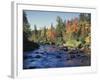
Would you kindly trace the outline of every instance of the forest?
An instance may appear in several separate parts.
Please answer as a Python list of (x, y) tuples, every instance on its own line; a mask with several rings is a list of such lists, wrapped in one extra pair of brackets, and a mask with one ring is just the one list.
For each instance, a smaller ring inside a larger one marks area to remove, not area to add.
[[(65, 20), (63, 21), (60, 16), (57, 16), (56, 21), (57, 23), (55, 28), (51, 22), (51, 27), (50, 25), (48, 29), (48, 26), (45, 26), (43, 27), (39, 30), (37, 30), (37, 26), (38, 27), (35, 23), (34, 26), (34, 30), (31, 30), (30, 25), (27, 19), (27, 16), (25, 12), (23, 12), (23, 34), (24, 50), (32, 50), (30, 49), (35, 50), (33, 49), (38, 48), (38, 47), (41, 43), (42, 45), (45, 44), (43, 45), (47, 44), (61, 46), (61, 47), (64, 46), (68, 47), (69, 49), (72, 48), (77, 48), (85, 50), (88, 53), (90, 53), (90, 49), (91, 37), (90, 38), (91, 34), (90, 30), (91, 28), (91, 16), (88, 12), (87, 14), (85, 13), (80, 13), (80, 14), (79, 18), (75, 17), (75, 18), (71, 20), (67, 20), (67, 21)], [(29, 45), (28, 48), (24, 46), (27, 45), (25, 46)], [(35, 44), (33, 45), (33, 47), (31, 43)]]
[(27, 17), (27, 15), (23, 10), (23, 69), (28, 69), (45, 68), (50, 68), (67, 67), (85, 66), (90, 66), (91, 64), (91, 14), (87, 13), (79, 13), (79, 17), (75, 17), (71, 19), (63, 19), (59, 16), (56, 17), (56, 24), (55, 26), (52, 22), (50, 25), (51, 26), (42, 26), (39, 30), (37, 24), (34, 24), (34, 29), (32, 29)]

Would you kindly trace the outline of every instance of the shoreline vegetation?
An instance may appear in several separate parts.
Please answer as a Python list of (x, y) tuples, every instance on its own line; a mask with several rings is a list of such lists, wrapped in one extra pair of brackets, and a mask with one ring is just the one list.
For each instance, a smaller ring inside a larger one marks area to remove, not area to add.
[(34, 30), (31, 30), (30, 25), (28, 21), (26, 13), (23, 10), (23, 43), (24, 51), (34, 50), (39, 48), (40, 45), (38, 44), (43, 44), (56, 45), (62, 47), (60, 46), (65, 47), (69, 48), (67, 49), (73, 48), (77, 48), (84, 51), (85, 53), (89, 53), (90, 55), (91, 37), (90, 39), (91, 32), (90, 34), (91, 22), (91, 14), (87, 13), (80, 13), (80, 17), (78, 18), (75, 17), (74, 19), (66, 21), (67, 20), (63, 20), (59, 17), (61, 16), (57, 16), (56, 23), (57, 21), (57, 24), (55, 28), (51, 22), (51, 27), (50, 25), (48, 29), (46, 26), (45, 26), (39, 30), (37, 30), (37, 26), (35, 24), (34, 26)]

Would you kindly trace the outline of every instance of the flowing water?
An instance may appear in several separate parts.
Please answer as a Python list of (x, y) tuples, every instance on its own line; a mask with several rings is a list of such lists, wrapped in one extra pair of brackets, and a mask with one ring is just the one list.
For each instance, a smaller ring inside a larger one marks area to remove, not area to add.
[(23, 69), (33, 69), (38, 68), (36, 69), (41, 68), (50, 68), (65, 67), (69, 67), (84, 66), (89, 66), (90, 64), (90, 58), (86, 55), (83, 53), (75, 53), (77, 52), (72, 53), (68, 53), (68, 51), (60, 49), (59, 47), (52, 45), (41, 45), (39, 49), (32, 51), (24, 52), (23, 55)]

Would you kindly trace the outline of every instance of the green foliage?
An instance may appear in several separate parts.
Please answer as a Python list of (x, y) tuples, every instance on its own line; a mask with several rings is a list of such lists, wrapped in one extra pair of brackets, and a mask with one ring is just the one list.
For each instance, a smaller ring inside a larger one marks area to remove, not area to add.
[(66, 28), (65, 30), (66, 24), (66, 20), (63, 21), (58, 15), (56, 21), (57, 21), (56, 30), (57, 37), (56, 38), (56, 44), (61, 44), (59, 45), (63, 44), (65, 38), (65, 34)]
[(78, 47), (80, 44), (82, 48), (83, 47), (88, 44), (90, 44), (90, 39), (87, 38), (91, 36), (89, 35), (90, 33), (90, 29), (91, 15), (90, 14), (80, 13), (80, 15), (79, 20), (75, 21), (76, 20), (73, 20), (69, 22), (69, 26), (67, 23), (67, 28), (68, 26), (66, 33), (67, 31), (66, 35), (67, 39), (66, 40), (66, 45), (69, 46), (74, 47)]
[(45, 40), (46, 42), (47, 38), (46, 34), (47, 30), (45, 25), (44, 27), (41, 31), (41, 38), (44, 42)]
[(70, 47), (74, 47), (74, 48), (78, 47), (81, 43), (81, 42), (74, 39), (70, 40), (69, 39), (66, 43), (66, 46)]
[(39, 46), (38, 44), (31, 41), (29, 41), (29, 37), (30, 37), (32, 32), (31, 31), (30, 26), (28, 22), (26, 13), (23, 11), (23, 51), (29, 51), (34, 50), (40, 47)]
[(23, 32), (24, 32), (23, 34), (25, 35), (25, 39), (29, 39), (34, 42), (42, 44), (48, 44), (63, 45), (70, 47), (74, 47), (75, 48), (80, 46), (81, 44), (81, 47), (88, 46), (90, 46), (90, 37), (91, 31), (90, 33), (91, 24), (90, 26), (91, 22), (91, 14), (81, 13), (80, 14), (79, 18), (75, 18), (67, 21), (65, 20), (61, 20), (63, 19), (59, 16), (57, 16), (56, 21), (57, 25), (56, 23), (56, 27), (55, 25), (54, 27), (52, 23), (51, 26), (45, 26), (38, 30), (37, 29), (38, 26), (36, 25), (34, 25), (34, 30), (32, 30), (30, 29), (30, 25), (27, 19), (27, 14), (26, 16), (25, 12), (23, 12)]
[(28, 22), (26, 13), (23, 11), (23, 32), (24, 32), (26, 37), (29, 37), (31, 35), (31, 31), (29, 22)]
[(58, 37), (62, 37), (62, 34), (65, 30), (65, 24), (62, 19), (61, 19), (58, 15), (56, 20), (57, 22), (56, 28), (56, 32)]

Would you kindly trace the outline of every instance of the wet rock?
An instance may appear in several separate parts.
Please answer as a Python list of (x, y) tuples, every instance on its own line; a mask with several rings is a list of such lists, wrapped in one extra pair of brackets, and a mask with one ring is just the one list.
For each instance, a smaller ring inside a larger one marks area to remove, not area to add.
[(34, 52), (37, 54), (39, 54), (39, 52)]
[(61, 55), (63, 53), (58, 53)]
[(68, 53), (71, 54), (78, 54), (83, 53), (81, 51), (77, 49), (72, 49), (74, 50), (69, 50)]
[(41, 58), (43, 56), (40, 55), (36, 55), (35, 58)]
[(70, 57), (71, 59), (77, 57), (75, 55), (71, 55)]
[(69, 58), (65, 59), (68, 60), (72, 60)]
[(34, 52), (37, 54), (44, 54), (44, 52)]
[(45, 53), (41, 53), (39, 54), (43, 54)]
[(68, 51), (68, 47), (64, 46), (63, 46), (59, 48), (61, 49), (59, 50)]
[(75, 56), (80, 57), (82, 56), (79, 54)]
[(37, 60), (32, 60), (29, 62), (33, 62)]
[(56, 58), (63, 58), (61, 56), (57, 55)]
[(44, 53), (47, 53), (47, 51), (44, 51)]
[(75, 54), (75, 52), (71, 51), (69, 51), (68, 54)]

